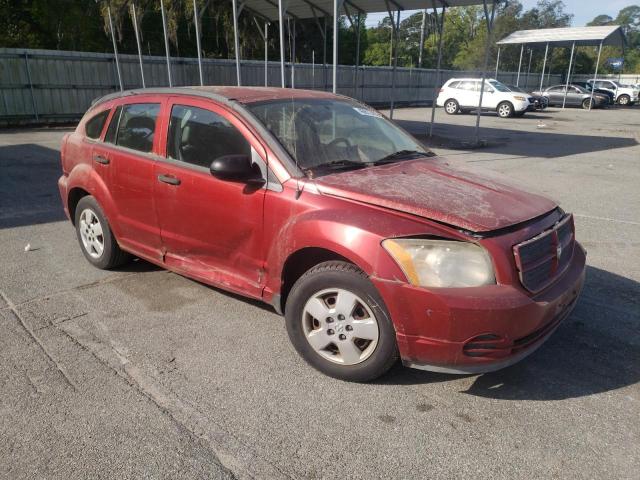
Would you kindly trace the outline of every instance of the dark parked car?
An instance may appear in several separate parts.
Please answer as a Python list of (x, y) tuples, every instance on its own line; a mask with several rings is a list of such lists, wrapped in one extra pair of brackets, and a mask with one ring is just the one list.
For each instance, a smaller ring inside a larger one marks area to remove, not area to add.
[(528, 95), (530, 104), (533, 105), (533, 110), (543, 110), (548, 107), (548, 99), (544, 96), (531, 93), (524, 89), (520, 87), (513, 85), (506, 85), (511, 91), (516, 92), (523, 93)]
[(594, 93), (592, 99), (592, 93), (578, 86), (569, 85), (566, 91), (566, 100), (564, 100), (565, 94), (565, 85), (554, 85), (541, 92), (532, 92), (535, 94), (545, 96), (548, 100), (550, 106), (562, 106), (564, 101), (565, 106), (571, 106), (582, 107), (583, 109), (596, 108), (600, 108), (608, 104), (608, 96), (600, 94)]
[[(374, 109), (352, 99), (323, 92), (290, 89), (243, 87), (187, 87), (124, 91), (101, 98), (89, 109), (74, 132), (65, 135), (61, 148), (62, 174), (58, 182), (64, 209), (75, 227), (81, 251), (90, 263), (105, 270), (123, 264), (133, 255), (201, 282), (269, 303), (284, 316), (289, 337), (299, 353), (309, 364), (328, 375), (352, 381), (368, 381), (387, 371), (400, 357), (407, 366), (448, 373), (474, 373), (496, 370), (517, 362), (538, 348), (573, 310), (585, 277), (585, 252), (575, 238), (573, 217), (551, 200), (452, 167)], [(280, 325), (255, 318), (233, 319), (255, 324), (256, 335)], [(252, 343), (236, 338), (238, 355)]]
[[(608, 99), (608, 104), (611, 105), (615, 103), (615, 94), (610, 91), (605, 89), (595, 88), (593, 91), (598, 94), (606, 95)], [(575, 81), (570, 85), (574, 85), (583, 88), (590, 93), (593, 87), (592, 83), (586, 82)]]

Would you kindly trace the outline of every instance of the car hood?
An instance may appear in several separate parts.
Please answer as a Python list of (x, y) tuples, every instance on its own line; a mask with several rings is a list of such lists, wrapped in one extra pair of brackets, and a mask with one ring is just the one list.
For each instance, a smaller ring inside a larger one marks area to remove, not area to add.
[(544, 197), (528, 193), (507, 185), (476, 175), (451, 168), (445, 160), (431, 158), (405, 161), (392, 164), (330, 174), (316, 179), (316, 185), (321, 193), (349, 199), (416, 215), (475, 232), (484, 232), (504, 228), (542, 215), (557, 207), (556, 203)]

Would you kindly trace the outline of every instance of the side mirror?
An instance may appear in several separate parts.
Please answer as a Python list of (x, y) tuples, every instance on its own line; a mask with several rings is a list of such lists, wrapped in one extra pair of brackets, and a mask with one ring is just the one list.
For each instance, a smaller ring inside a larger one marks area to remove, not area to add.
[(226, 155), (216, 158), (211, 164), (210, 171), (213, 176), (221, 180), (228, 181), (242, 182), (250, 184), (264, 184), (265, 180), (262, 176), (260, 169), (257, 165), (253, 164), (249, 155), (239, 154), (237, 155)]

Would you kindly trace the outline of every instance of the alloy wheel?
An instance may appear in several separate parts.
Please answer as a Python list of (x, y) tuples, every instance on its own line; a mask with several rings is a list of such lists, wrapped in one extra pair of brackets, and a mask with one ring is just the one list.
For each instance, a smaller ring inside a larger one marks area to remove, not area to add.
[(511, 113), (511, 108), (508, 104), (503, 104), (499, 106), (498, 111), (499, 116), (505, 118), (505, 117), (509, 117)]
[(456, 103), (452, 101), (447, 103), (445, 107), (447, 113), (452, 114), (456, 113), (458, 109), (458, 107)]
[(304, 307), (302, 315), (302, 326), (305, 337), (315, 352), (329, 361), (343, 365), (354, 365), (362, 362), (371, 356), (377, 346), (380, 332), (377, 319), (367, 304), (358, 296), (347, 290), (339, 288), (321, 290), (309, 298)]
[(79, 230), (83, 246), (89, 255), (93, 258), (97, 259), (101, 257), (104, 251), (104, 238), (102, 226), (96, 214), (90, 209), (86, 209), (81, 212), (80, 219)]

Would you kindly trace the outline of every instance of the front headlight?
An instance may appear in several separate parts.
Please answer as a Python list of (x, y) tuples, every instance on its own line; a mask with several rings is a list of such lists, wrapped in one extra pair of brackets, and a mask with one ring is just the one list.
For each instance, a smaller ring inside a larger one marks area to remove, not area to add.
[(527, 100), (527, 98), (523, 96), (514, 96), (512, 97), (516, 100), (523, 101)]
[(495, 284), (495, 276), (491, 259), (485, 249), (473, 243), (444, 240), (414, 239), (388, 239), (381, 242), (384, 249), (393, 257), (405, 274), (409, 282), (414, 285), (428, 287), (470, 287)]

